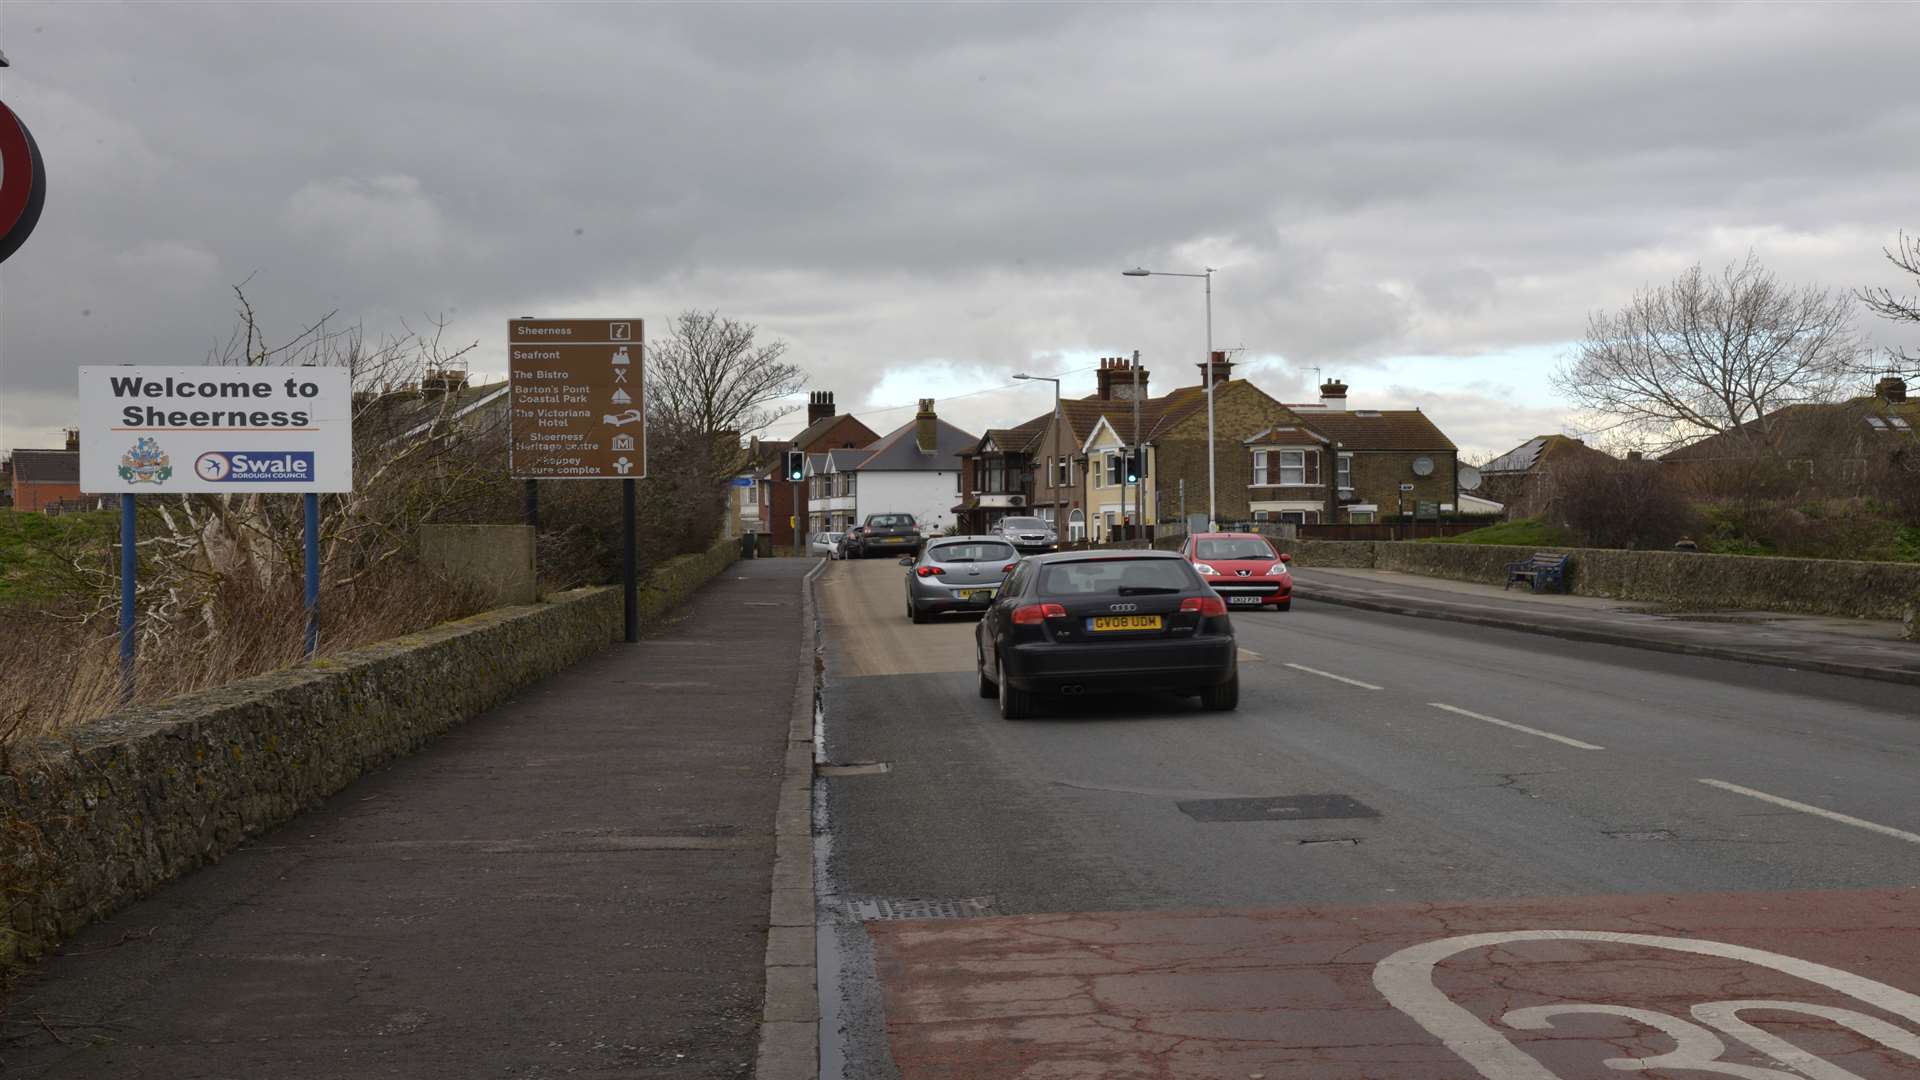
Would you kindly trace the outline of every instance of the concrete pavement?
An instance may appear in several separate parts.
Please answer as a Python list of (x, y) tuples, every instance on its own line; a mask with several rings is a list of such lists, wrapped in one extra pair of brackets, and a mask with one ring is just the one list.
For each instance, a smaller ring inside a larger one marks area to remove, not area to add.
[(1567, 638), (1920, 685), (1920, 643), (1902, 640), (1903, 629), (1898, 622), (1741, 611), (1665, 612), (1652, 605), (1580, 596), (1529, 593), (1518, 585), (1514, 589), (1379, 570), (1297, 567), (1295, 596), (1369, 610), (1521, 630)]
[[(801, 838), (798, 863), (776, 868), (776, 824), (802, 672), (801, 578), (811, 559), (738, 562), (643, 642), (609, 649), (342, 791), (316, 810), (88, 930), (16, 988), (0, 1050), (7, 1077), (462, 1078), (489, 1076), (740, 1078), (752, 1075), (764, 1010), (804, 1031), (798, 1059), (812, 1067), (811, 902), (792, 920), (806, 932), (769, 944), (770, 899), (778, 879), (811, 898), (804, 783), (787, 801)], [(780, 1001), (762, 1000), (769, 963), (784, 949), (786, 970), (805, 973)]]
[[(824, 779), (823, 941), (830, 944), (828, 1077), (1331, 1077), (1340, 1080), (1598, 1080), (1608, 1055), (1658, 1058), (1681, 1030), (1695, 1052), (1713, 1038), (1747, 1077), (1888, 1080), (1920, 1074), (1920, 1057), (1900, 1058), (1901, 1038), (1920, 1038), (1920, 961), (1906, 946), (1920, 892), (1920, 806), (1910, 796), (1920, 745), (1911, 689), (1897, 685), (1302, 602), (1290, 613), (1234, 616), (1243, 652), (1241, 710), (1211, 715), (1177, 698), (1082, 699), (1032, 722), (1005, 723), (974, 692), (969, 619), (913, 628), (897, 613), (898, 567), (834, 565), (820, 581), (827, 642), (825, 739), (831, 759), (887, 767)], [(1440, 1028), (1447, 1009), (1390, 1001), (1372, 974), (1395, 951), (1476, 933), (1651, 934), (1714, 949), (1608, 939), (1574, 945), (1518, 938), (1439, 964), (1440, 983), (1505, 1039), (1528, 1041), (1533, 1071), (1467, 1063)], [(1816, 1010), (1755, 1021), (1852, 1072), (1779, 1072), (1720, 1005), (1755, 998)], [(1834, 969), (1840, 988), (1770, 974)], [(1892, 989), (1879, 1004), (1842, 1001), (1871, 984)], [(1578, 1017), (1519, 1009), (1600, 1005)], [(1651, 1077), (1694, 1075), (1649, 1065)]]

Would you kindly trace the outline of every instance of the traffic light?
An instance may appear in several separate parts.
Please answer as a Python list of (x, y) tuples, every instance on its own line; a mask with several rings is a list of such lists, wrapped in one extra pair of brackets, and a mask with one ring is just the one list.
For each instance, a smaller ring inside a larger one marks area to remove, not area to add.
[(785, 475), (787, 480), (796, 482), (804, 479), (804, 468), (805, 456), (803, 451), (789, 449), (786, 453)]
[(1147, 455), (1144, 448), (1134, 448), (1125, 454), (1125, 479), (1128, 484), (1137, 483), (1146, 476), (1146, 461)]

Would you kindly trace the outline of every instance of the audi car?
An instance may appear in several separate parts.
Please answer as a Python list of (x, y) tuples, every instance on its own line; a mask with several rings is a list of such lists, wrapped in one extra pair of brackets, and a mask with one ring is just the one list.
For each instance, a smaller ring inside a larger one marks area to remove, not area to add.
[(919, 557), (903, 556), (899, 562), (909, 570), (906, 575), (907, 617), (915, 624), (927, 622), (940, 614), (959, 611), (985, 611), (991, 604), (1007, 573), (1013, 569), (1019, 557), (1013, 546), (996, 535), (943, 537), (931, 540)]
[(1239, 690), (1234, 632), (1224, 600), (1179, 553), (1131, 550), (1058, 553), (1025, 558), (1015, 566), (976, 629), (976, 660), (980, 696), (997, 699), (1001, 715), (1009, 720), (1030, 717), (1043, 700), (1087, 694), (1161, 692), (1198, 696), (1204, 709), (1219, 711), (1237, 709)]
[(1057, 547), (1057, 535), (1044, 519), (1036, 517), (1010, 517), (1002, 518), (994, 527), (995, 534), (1013, 545), (1024, 555), (1052, 551)]
[(1189, 537), (1182, 549), (1182, 554), (1208, 584), (1234, 609), (1288, 611), (1291, 603), (1292, 579), (1288, 565), (1292, 556), (1277, 551), (1267, 538), (1253, 533), (1200, 533)]

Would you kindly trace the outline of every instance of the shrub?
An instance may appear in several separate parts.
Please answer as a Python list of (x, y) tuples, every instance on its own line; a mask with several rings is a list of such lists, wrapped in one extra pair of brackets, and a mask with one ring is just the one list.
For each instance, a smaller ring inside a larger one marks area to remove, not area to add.
[(1662, 549), (1696, 532), (1700, 523), (1696, 511), (1658, 463), (1638, 461), (1620, 461), (1591, 456), (1553, 470), (1545, 497), (1547, 519), (1568, 529), (1584, 547)]

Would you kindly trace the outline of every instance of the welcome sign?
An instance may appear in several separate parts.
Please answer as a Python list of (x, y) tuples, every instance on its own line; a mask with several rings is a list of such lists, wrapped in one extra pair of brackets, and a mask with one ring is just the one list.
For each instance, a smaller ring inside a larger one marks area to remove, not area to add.
[(276, 491), (281, 492), (344, 492), (352, 490), (351, 381), (347, 369), (319, 367), (188, 367), (89, 366), (80, 368), (81, 436), (81, 490), (91, 494)]

